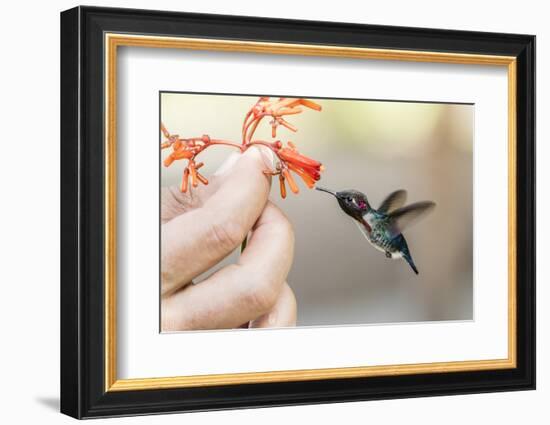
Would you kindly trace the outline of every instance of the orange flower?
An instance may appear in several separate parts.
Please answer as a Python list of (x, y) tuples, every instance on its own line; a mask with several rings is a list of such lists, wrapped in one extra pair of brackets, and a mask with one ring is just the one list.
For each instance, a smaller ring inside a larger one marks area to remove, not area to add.
[(299, 103), (309, 108), (317, 111), (321, 111), (322, 109), (322, 107), (318, 104), (314, 102), (307, 99), (301, 98), (300, 100), (299, 98)]
[(193, 187), (197, 187), (199, 181), (205, 185), (208, 185), (208, 181), (198, 170), (204, 165), (202, 162), (197, 164), (192, 160), (190, 160), (187, 167), (184, 170), (182, 178), (182, 182), (180, 187), (180, 191), (186, 193), (189, 186), (189, 177), (191, 177), (191, 183)]
[(303, 106), (317, 111), (321, 111), (322, 107), (313, 101), (301, 98), (280, 98), (277, 100), (272, 100), (268, 97), (261, 97), (255, 105), (250, 110), (245, 117), (242, 128), (242, 143), (246, 144), (250, 142), (259, 123), (264, 117), (269, 116), (273, 118), (270, 123), (272, 127), (272, 137), (275, 139), (278, 125), (282, 125), (292, 131), (297, 131), (297, 128), (286, 121), (283, 116), (299, 114), (304, 110), (299, 106)]
[[(175, 148), (172, 153), (168, 155), (164, 161), (164, 165), (167, 167), (171, 165), (175, 160), (185, 159), (189, 159), (193, 158), (194, 155), (192, 151), (186, 150), (185, 147), (181, 147), (181, 148), (177, 150)], [(175, 144), (172, 145), (175, 146)]]
[(283, 181), (287, 180), (293, 193), (298, 193), (299, 190), (293, 177), (290, 170), (300, 176), (308, 188), (313, 188), (315, 184), (321, 177), (321, 173), (324, 169), (321, 163), (317, 161), (299, 153), (292, 142), (288, 142), (288, 147), (280, 147), (276, 152), (281, 162), (279, 166), (280, 174), (280, 183), (281, 195), (284, 199), (286, 195), (286, 189)]
[(313, 188), (319, 179), (324, 168), (320, 162), (299, 153), (294, 144), (289, 141), (286, 147), (278, 140), (272, 141), (252, 140), (253, 136), (262, 119), (267, 116), (271, 117), (272, 137), (276, 137), (277, 127), (281, 125), (291, 131), (296, 132), (298, 129), (287, 121), (284, 117), (302, 113), (305, 107), (317, 111), (321, 111), (321, 106), (311, 100), (300, 98), (280, 98), (272, 101), (269, 97), (260, 97), (246, 115), (242, 127), (242, 142), (238, 144), (230, 141), (218, 139), (211, 139), (209, 135), (203, 135), (199, 137), (181, 138), (177, 135), (171, 135), (161, 122), (160, 129), (165, 139), (161, 144), (161, 149), (173, 148), (171, 152), (163, 161), (166, 168), (178, 160), (187, 159), (187, 165), (184, 169), (180, 188), (181, 192), (187, 192), (190, 183), (193, 187), (198, 187), (199, 183), (207, 185), (209, 181), (197, 171), (204, 163), (195, 163), (196, 156), (209, 147), (216, 145), (224, 145), (236, 148), (243, 152), (253, 145), (262, 145), (272, 150), (279, 159), (279, 164), (275, 171), (264, 171), (265, 175), (279, 176), (280, 192), (283, 200), (286, 196), (286, 180), (292, 193), (299, 193), (299, 188), (292, 173), (298, 174), (308, 188)]
[(189, 169), (185, 167), (184, 171), (181, 184), (180, 191), (184, 193), (186, 192), (188, 187)]
[(291, 191), (296, 194), (300, 191), (293, 177), (289, 171), (287, 170), (289, 169), (283, 169), (282, 172), (283, 177), (288, 181)]
[(285, 161), (297, 165), (301, 167), (308, 168), (319, 170), (322, 164), (319, 162), (301, 154), (297, 150), (286, 148), (282, 148), (277, 152), (280, 157)]
[(313, 188), (315, 184), (315, 180), (314, 179), (311, 175), (306, 173), (304, 170), (297, 167), (292, 164), (288, 163), (288, 168), (293, 171), (300, 176), (306, 185), (311, 189)]
[(286, 197), (286, 191), (285, 180), (282, 174), (279, 174), (280, 192), (282, 199), (285, 199)]

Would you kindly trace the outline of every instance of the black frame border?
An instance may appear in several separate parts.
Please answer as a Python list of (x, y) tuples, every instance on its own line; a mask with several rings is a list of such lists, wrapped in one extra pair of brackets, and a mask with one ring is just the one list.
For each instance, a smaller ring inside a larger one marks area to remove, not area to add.
[[(306, 404), (535, 389), (535, 37), (530, 35), (491, 33), (246, 17), (80, 6), (61, 13), (61, 412), (76, 418), (82, 418)], [(133, 33), (173, 36), (407, 50), (513, 56), (517, 59), (517, 367), (513, 369), (306, 381), (152, 390), (105, 392), (104, 377), (104, 180), (105, 176), (104, 151), (104, 32)]]

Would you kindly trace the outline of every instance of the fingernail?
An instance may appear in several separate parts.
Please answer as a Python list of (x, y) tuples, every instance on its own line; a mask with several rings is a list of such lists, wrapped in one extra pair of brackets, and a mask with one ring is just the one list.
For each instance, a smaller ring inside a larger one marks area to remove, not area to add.
[(272, 150), (264, 146), (256, 145), (249, 148), (242, 154), (236, 153), (232, 153), (226, 160), (218, 169), (214, 174), (214, 176), (219, 176), (227, 173), (233, 168), (236, 163), (242, 156), (259, 157), (262, 161), (267, 169), (274, 170), (275, 166), (275, 156)]
[(265, 166), (268, 170), (274, 170), (276, 164), (275, 163), (275, 156), (273, 151), (269, 148), (265, 146), (260, 145), (256, 145), (252, 147), (253, 152), (255, 150), (260, 153), (260, 156)]
[(241, 155), (237, 153), (232, 153), (222, 164), (217, 170), (214, 174), (214, 176), (218, 176), (227, 173), (234, 165), (238, 160)]

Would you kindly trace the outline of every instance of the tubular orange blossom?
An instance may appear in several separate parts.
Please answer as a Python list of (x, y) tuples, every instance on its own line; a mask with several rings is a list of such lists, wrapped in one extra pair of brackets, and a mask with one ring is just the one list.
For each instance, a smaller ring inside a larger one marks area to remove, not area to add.
[(186, 167), (183, 173), (181, 185), (180, 189), (183, 193), (187, 192), (188, 187), (189, 173), (189, 169), (187, 168)]
[(310, 189), (314, 187), (315, 183), (315, 181), (312, 176), (311, 176), (305, 172), (301, 169), (297, 167), (292, 164), (288, 164), (289, 169), (290, 169), (296, 173), (301, 177), (304, 182)]
[(299, 193), (299, 189), (294, 179), (288, 169), (284, 169), (282, 172), (286, 180), (288, 181), (291, 191), (296, 194)]
[(208, 180), (202, 175), (197, 171), (196, 174), (199, 181), (205, 185), (208, 185)]
[(294, 151), (288, 148), (283, 148), (278, 151), (278, 155), (284, 160), (288, 162), (291, 162), (297, 165), (302, 166), (318, 169), (321, 165), (321, 163), (317, 161), (305, 156), (300, 154), (296, 151)]
[(280, 190), (281, 198), (284, 199), (286, 198), (286, 188), (284, 180), (284, 178), (281, 173), (279, 176)]
[(198, 185), (197, 177), (197, 173), (195, 168), (194, 165), (190, 164), (189, 166), (189, 170), (191, 175), (192, 186), (195, 187), (199, 186)]
[(321, 105), (318, 104), (310, 100), (301, 98), (299, 102), (301, 104), (309, 108), (317, 111), (321, 111), (322, 109)]
[(165, 158), (164, 162), (163, 162), (165, 167), (169, 167), (174, 161), (175, 159), (172, 153)]

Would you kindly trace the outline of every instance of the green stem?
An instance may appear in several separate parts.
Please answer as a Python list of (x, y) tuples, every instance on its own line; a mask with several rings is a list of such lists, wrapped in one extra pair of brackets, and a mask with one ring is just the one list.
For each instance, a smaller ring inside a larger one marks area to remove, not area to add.
[(242, 254), (246, 248), (247, 244), (248, 234), (244, 239), (241, 245), (241, 249), (240, 251)]

